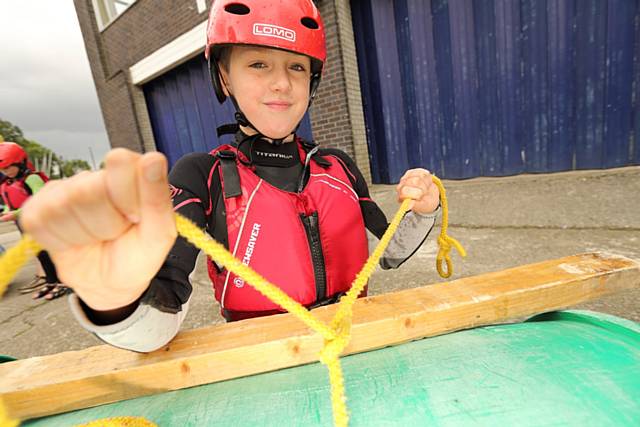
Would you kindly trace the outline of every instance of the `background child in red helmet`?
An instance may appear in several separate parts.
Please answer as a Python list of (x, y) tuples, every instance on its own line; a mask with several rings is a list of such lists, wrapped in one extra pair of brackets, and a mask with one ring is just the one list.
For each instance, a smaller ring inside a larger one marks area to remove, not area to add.
[[(340, 150), (322, 148), (295, 135), (299, 124), (312, 101), (321, 78), (326, 55), (322, 20), (311, 0), (267, 0), (215, 1), (211, 7), (205, 53), (210, 65), (215, 94), (221, 103), (229, 96), (236, 109), (236, 123), (219, 127), (219, 133), (234, 133), (234, 141), (211, 152), (187, 155), (174, 166), (167, 183), (165, 158), (159, 153), (141, 155), (120, 149), (109, 153), (104, 171), (89, 173), (47, 187), (28, 204), (21, 219), (26, 230), (50, 250), (63, 280), (77, 291), (71, 298), (72, 311), (82, 325), (110, 344), (143, 352), (159, 348), (175, 336), (186, 313), (192, 291), (188, 277), (194, 266), (198, 251), (176, 235), (173, 217), (174, 210), (192, 219), (240, 258), (305, 306), (312, 307), (335, 302), (347, 289), (368, 256), (366, 229), (379, 238), (388, 226), (385, 216), (369, 196), (366, 183), (352, 159)], [(398, 199), (413, 198), (412, 211), (407, 214), (381, 262), (383, 268), (396, 268), (417, 250), (432, 229), (440, 197), (426, 169), (409, 170), (398, 184)], [(224, 317), (229, 321), (278, 313), (282, 310), (222, 267), (209, 262), (209, 273)], [(166, 196), (170, 181), (171, 200)]]
[[(17, 220), (20, 209), (27, 199), (38, 192), (48, 179), (42, 172), (34, 172), (34, 168), (28, 159), (27, 154), (21, 146), (12, 142), (2, 142), (0, 146), (0, 171), (4, 176), (0, 186), (0, 193), (5, 207), (0, 217), (0, 221), (5, 222)], [(67, 293), (69, 289), (59, 283), (55, 267), (46, 251), (42, 251), (37, 255), (45, 276), (37, 275), (32, 282), (23, 289), (29, 290), (38, 289), (34, 295), (35, 299), (43, 297), (48, 300), (54, 299)]]

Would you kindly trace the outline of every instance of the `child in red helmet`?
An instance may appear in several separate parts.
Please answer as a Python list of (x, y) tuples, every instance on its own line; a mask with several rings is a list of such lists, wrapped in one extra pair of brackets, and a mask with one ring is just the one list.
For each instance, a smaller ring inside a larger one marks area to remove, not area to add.
[[(43, 173), (33, 171), (33, 167), (28, 160), (27, 154), (21, 146), (12, 142), (2, 142), (0, 146), (0, 172), (4, 175), (0, 185), (0, 194), (5, 207), (3, 212), (0, 216), (0, 221), (5, 222), (17, 220), (20, 209), (27, 199), (39, 191), (48, 179)], [(69, 289), (59, 283), (55, 267), (46, 251), (42, 251), (37, 255), (44, 273), (44, 277), (37, 274), (33, 281), (22, 289), (28, 291), (37, 290), (34, 295), (34, 299), (45, 297), (48, 301), (68, 293)]]
[[(205, 54), (209, 62), (215, 93), (221, 103), (228, 97), (235, 106), (237, 123), (219, 127), (219, 133), (234, 133), (235, 141), (209, 152), (186, 155), (174, 166), (167, 183), (165, 158), (157, 152), (141, 155), (120, 149), (110, 152), (103, 171), (72, 178), (47, 189), (28, 203), (21, 220), (25, 228), (52, 253), (63, 280), (77, 291), (71, 298), (72, 311), (83, 326), (114, 346), (148, 352), (162, 346), (175, 336), (186, 313), (192, 291), (188, 276), (193, 269), (198, 251), (176, 235), (173, 211), (186, 215), (232, 251), (238, 257), (307, 308), (336, 302), (346, 291), (368, 255), (366, 230), (379, 238), (388, 226), (385, 216), (369, 196), (366, 183), (352, 159), (340, 150), (323, 148), (297, 137), (296, 130), (313, 99), (321, 77), (326, 56), (323, 23), (312, 0), (216, 0), (211, 7)], [(383, 268), (396, 268), (416, 251), (431, 231), (439, 205), (439, 193), (426, 169), (409, 170), (397, 185), (398, 198), (415, 200), (381, 261)], [(209, 260), (209, 274), (224, 317), (231, 321), (283, 312), (239, 278)], [(165, 192), (170, 182), (171, 201)]]

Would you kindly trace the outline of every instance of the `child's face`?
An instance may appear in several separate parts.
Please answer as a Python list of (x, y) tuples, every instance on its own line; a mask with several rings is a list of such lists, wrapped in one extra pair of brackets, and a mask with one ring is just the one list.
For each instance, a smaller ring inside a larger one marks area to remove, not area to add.
[(276, 49), (248, 46), (232, 46), (229, 62), (229, 70), (220, 69), (228, 90), (236, 99), (240, 108), (250, 122), (267, 137), (276, 139), (287, 137), (301, 120), (307, 108), (309, 100), (310, 70), (310, 57)]
[(6, 168), (1, 168), (0, 171), (2, 173), (10, 178), (15, 178), (19, 172), (19, 168), (13, 165)]

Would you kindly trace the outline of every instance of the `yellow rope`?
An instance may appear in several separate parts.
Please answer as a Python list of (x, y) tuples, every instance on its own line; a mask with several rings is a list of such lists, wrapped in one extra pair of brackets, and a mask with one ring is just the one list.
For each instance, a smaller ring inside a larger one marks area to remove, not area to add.
[(74, 427), (158, 427), (157, 424), (148, 420), (143, 417), (122, 416), (120, 417), (114, 417), (96, 420), (83, 424), (77, 425)]
[(1, 298), (13, 278), (22, 267), (29, 259), (37, 254), (41, 249), (38, 243), (29, 236), (25, 234), (17, 245), (7, 250), (5, 254), (0, 257), (0, 296)]
[(2, 399), (0, 399), (0, 427), (16, 427), (19, 425), (19, 421), (10, 417), (8, 412)]
[[(206, 233), (200, 230), (192, 221), (176, 213), (176, 226), (179, 234), (218, 263), (250, 284), (266, 297), (297, 317), (324, 338), (324, 345), (319, 357), (320, 361), (327, 366), (329, 373), (334, 422), (336, 426), (347, 426), (349, 419), (344, 391), (344, 381), (339, 358), (349, 342), (352, 322), (352, 307), (358, 296), (362, 292), (409, 206), (410, 200), (403, 201), (378, 245), (356, 277), (349, 291), (341, 298), (335, 315), (328, 326), (314, 316), (303, 306), (249, 267), (245, 265)], [(443, 216), (442, 230), (438, 241), (440, 248), (436, 259), (438, 272), (443, 277), (449, 277), (453, 271), (449, 254), (452, 244), (463, 256), (467, 255), (460, 243), (447, 235), (448, 219), (448, 207), (444, 188), (438, 178), (433, 177), (433, 181), (439, 187)], [(26, 235), (19, 245), (9, 250), (0, 260), (0, 296), (15, 274), (26, 261), (29, 255), (37, 253), (39, 246)], [(142, 427), (155, 425), (142, 418), (132, 417), (120, 417), (96, 421), (79, 427), (92, 427), (97, 425)], [(6, 416), (0, 413), (0, 427), (4, 427)], [(441, 269), (442, 259), (446, 260), (447, 272)]]
[[(461, 256), (466, 257), (466, 251), (458, 241), (447, 234), (448, 226), (448, 203), (445, 189), (439, 178), (432, 176), (433, 181), (440, 191), (440, 199), (443, 213), (442, 218), (441, 231), (438, 240), (439, 250), (436, 257), (436, 267), (440, 276), (444, 278), (449, 278), (453, 273), (453, 265), (449, 253), (452, 246), (459, 252)], [(445, 272), (442, 263), (445, 259), (447, 268)]]

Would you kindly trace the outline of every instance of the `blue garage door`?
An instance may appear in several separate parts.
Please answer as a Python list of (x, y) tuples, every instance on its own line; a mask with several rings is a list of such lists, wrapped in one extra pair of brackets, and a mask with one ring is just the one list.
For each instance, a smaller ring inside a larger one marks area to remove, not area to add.
[(622, 166), (640, 163), (640, 9), (636, 0), (352, 0), (351, 4), (373, 176), (375, 182), (395, 183), (408, 167), (425, 167), (446, 178), (461, 178)]
[[(220, 145), (230, 141), (230, 136), (217, 137), (216, 127), (222, 124), (235, 122), (233, 105), (228, 101), (220, 105), (214, 95), (208, 72), (208, 68), (203, 55), (199, 56), (181, 65), (143, 86), (157, 149), (167, 156), (171, 165), (184, 155), (191, 152), (208, 152)], [(298, 132), (303, 138), (312, 139), (310, 118), (306, 115)]]

